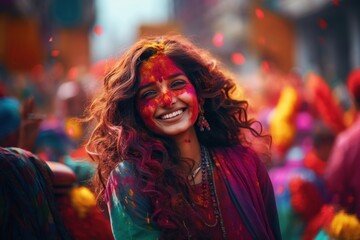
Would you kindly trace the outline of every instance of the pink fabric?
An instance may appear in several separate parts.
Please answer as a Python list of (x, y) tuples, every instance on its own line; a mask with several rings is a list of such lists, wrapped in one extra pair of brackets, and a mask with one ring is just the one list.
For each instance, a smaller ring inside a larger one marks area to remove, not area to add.
[[(222, 215), (228, 239), (252, 239), (252, 236), (244, 225), (238, 212), (231, 199), (230, 199), (228, 191), (225, 184), (220, 176), (219, 170), (215, 169), (214, 174), (216, 184), (216, 191), (218, 195), (221, 208)], [(206, 239), (222, 239), (222, 233), (219, 222), (215, 227), (206, 227), (201, 221), (197, 221), (198, 229), (200, 229), (201, 233), (200, 235)], [(215, 223), (215, 217), (213, 208), (210, 203), (208, 207), (199, 206), (198, 204), (199, 213), (202, 217), (208, 223)], [(195, 199), (202, 199), (202, 183), (194, 186), (194, 193), (192, 197)], [(195, 219), (199, 218), (194, 216), (194, 220)]]
[(229, 194), (231, 200), (242, 220), (244, 225), (251, 235), (253, 239), (281, 239), (277, 210), (273, 189), (269, 176), (265, 167), (260, 161), (256, 153), (249, 149), (240, 146), (238, 147), (220, 148), (215, 150), (212, 156), (215, 162), (217, 168)]
[(333, 202), (340, 204), (348, 211), (351, 213), (356, 213), (359, 219), (360, 217), (360, 114), (359, 114), (355, 123), (348, 129), (338, 135), (325, 173), (325, 178), (330, 189), (334, 194)]

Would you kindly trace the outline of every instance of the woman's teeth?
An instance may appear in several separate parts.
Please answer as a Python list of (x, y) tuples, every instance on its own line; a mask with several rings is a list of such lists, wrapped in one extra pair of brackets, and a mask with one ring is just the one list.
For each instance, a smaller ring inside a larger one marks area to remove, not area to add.
[(161, 117), (162, 121), (163, 120), (169, 119), (175, 117), (179, 115), (183, 112), (183, 109), (179, 109), (181, 110), (178, 110), (174, 112), (167, 114), (166, 114), (162, 116)]

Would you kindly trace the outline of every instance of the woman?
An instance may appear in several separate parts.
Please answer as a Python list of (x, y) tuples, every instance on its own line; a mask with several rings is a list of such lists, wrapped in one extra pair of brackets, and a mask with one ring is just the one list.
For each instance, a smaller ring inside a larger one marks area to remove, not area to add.
[(258, 140), (262, 135), (250, 126), (255, 122), (247, 118), (247, 102), (236, 100), (230, 97), (235, 88), (234, 82), (208, 53), (196, 47), (187, 40), (179, 36), (165, 36), (141, 40), (122, 56), (105, 77), (103, 90), (94, 100), (88, 109), (89, 119), (97, 122), (88, 144), (88, 150), (91, 156), (98, 164), (98, 172), (95, 183), (100, 197), (104, 196), (109, 209), (114, 237), (118, 239), (280, 239), (277, 213), (272, 186), (267, 173), (258, 156), (245, 137), (245, 130), (252, 133)]

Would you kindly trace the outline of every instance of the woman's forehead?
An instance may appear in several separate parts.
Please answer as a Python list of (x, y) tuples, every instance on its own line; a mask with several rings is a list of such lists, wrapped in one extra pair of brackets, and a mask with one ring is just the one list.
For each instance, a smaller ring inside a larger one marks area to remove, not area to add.
[(140, 85), (145, 84), (150, 82), (159, 81), (161, 82), (163, 79), (167, 79), (172, 76), (179, 74), (183, 74), (185, 75), (183, 71), (176, 66), (175, 62), (165, 55), (163, 54), (156, 54), (148, 59), (147, 61), (143, 62), (141, 66), (140, 65), (139, 76), (141, 81)]

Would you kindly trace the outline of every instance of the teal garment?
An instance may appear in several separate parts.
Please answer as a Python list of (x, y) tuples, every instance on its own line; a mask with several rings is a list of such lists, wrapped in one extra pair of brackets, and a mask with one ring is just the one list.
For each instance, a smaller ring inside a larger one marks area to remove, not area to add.
[[(139, 194), (139, 190), (135, 189), (137, 186), (133, 172), (133, 168), (128, 162), (122, 162), (111, 174), (108, 182), (106, 195), (108, 204), (113, 235), (114, 235), (115, 239), (152, 240), (159, 239), (160, 233), (151, 222), (148, 223), (147, 217), (149, 216), (150, 208), (150, 204), (147, 199)], [(121, 183), (129, 183), (130, 182), (135, 184), (123, 184)], [(118, 187), (118, 184), (122, 184), (121, 187)]]
[[(148, 240), (152, 240), (159, 239), (160, 232), (151, 227), (144, 224), (140, 225), (135, 223), (126, 212), (120, 202), (115, 195), (112, 195), (112, 202), (111, 200), (113, 210), (110, 217), (111, 219), (112, 231), (115, 239)], [(114, 218), (117, 221), (113, 221)]]
[(322, 230), (316, 235), (317, 236), (313, 239), (316, 240), (328, 240), (330, 239), (326, 232)]
[(0, 139), (5, 139), (11, 134), (15, 132), (20, 126), (21, 117), (20, 112), (21, 105), (19, 101), (17, 99), (9, 97), (4, 97), (6, 98), (0, 98)]
[(75, 174), (77, 179), (76, 182), (78, 185), (87, 185), (90, 181), (93, 176), (94, 176), (96, 169), (96, 165), (93, 163), (86, 160), (78, 159), (74, 159), (69, 156), (70, 155), (65, 155), (64, 158), (64, 164), (73, 170)]

